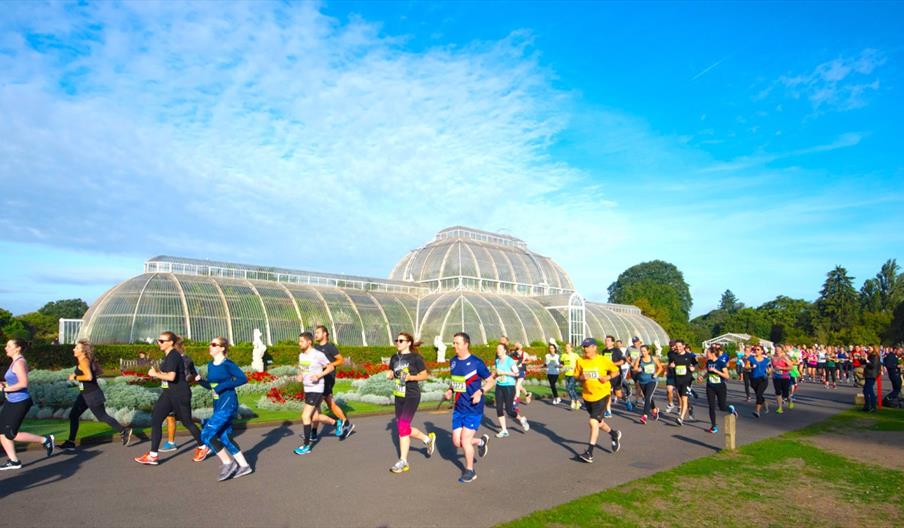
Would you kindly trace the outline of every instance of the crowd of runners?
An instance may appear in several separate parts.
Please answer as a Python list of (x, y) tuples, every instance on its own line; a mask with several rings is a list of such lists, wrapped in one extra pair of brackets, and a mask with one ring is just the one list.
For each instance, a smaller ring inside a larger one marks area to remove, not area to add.
[[(733, 368), (743, 384), (747, 401), (755, 401), (751, 416), (758, 420), (771, 409), (766, 395), (771, 377), (776, 414), (795, 408), (795, 394), (800, 383), (819, 383), (832, 390), (839, 383), (862, 383), (865, 412), (877, 409), (876, 381), (885, 370), (893, 386), (887, 401), (899, 401), (904, 348), (814, 346), (810, 347), (776, 346), (771, 351), (757, 344), (737, 351), (734, 358), (719, 344), (710, 345), (700, 357), (682, 340), (671, 341), (664, 358), (635, 336), (628, 348), (610, 335), (601, 344), (592, 338), (583, 339), (580, 355), (568, 343), (561, 352), (558, 345), (550, 342), (544, 358), (530, 356), (521, 345), (502, 336), (491, 366), (470, 352), (470, 337), (464, 331), (453, 335), (454, 356), (449, 363), (450, 384), (443, 398), (452, 402), (452, 444), (463, 452), (465, 463), (459, 482), (466, 483), (476, 480), (475, 459), (488, 456), (490, 434), (478, 434), (483, 421), (486, 393), (493, 391), (498, 429), (495, 439), (509, 438), (509, 418), (527, 433), (531, 425), (522, 408), (533, 399), (524, 383), (530, 363), (540, 360), (551, 390), (553, 405), (587, 411), (587, 446), (577, 459), (592, 464), (600, 430), (609, 436), (609, 453), (619, 452), (623, 434), (608, 423), (614, 405), (623, 405), (622, 419), (635, 419), (642, 425), (666, 419), (678, 427), (694, 418), (695, 383), (705, 393), (711, 433), (718, 433), (717, 414), (739, 415), (736, 406), (728, 402), (727, 384)], [(218, 480), (236, 479), (254, 472), (234, 439), (232, 424), (239, 405), (235, 389), (249, 381), (241, 368), (228, 358), (229, 342), (220, 336), (210, 341), (206, 378), (202, 378), (183, 348), (181, 338), (172, 332), (162, 332), (156, 341), (164, 357), (158, 367), (151, 367), (147, 375), (160, 381), (162, 390), (152, 412), (150, 450), (133, 460), (144, 465), (158, 465), (160, 453), (175, 450), (175, 423), (178, 418), (196, 443), (192, 460), (202, 463), (213, 451), (221, 463)], [(133, 431), (105, 413), (103, 392), (96, 379), (103, 373), (89, 342), (80, 340), (72, 353), (77, 364), (69, 380), (78, 384), (79, 394), (70, 414), (69, 439), (58, 445), (53, 435), (40, 436), (19, 430), (33, 403), (28, 390), (27, 343), (13, 339), (6, 343), (5, 352), (11, 363), (2, 380), (3, 405), (0, 414), (0, 441), (8, 459), (0, 470), (21, 469), (13, 442), (30, 442), (42, 445), (49, 457), (58, 449), (74, 450), (80, 417), (87, 409), (118, 432), (122, 445), (129, 445)], [(318, 427), (326, 424), (340, 441), (348, 439), (355, 427), (333, 397), (337, 370), (345, 360), (330, 340), (327, 327), (319, 326), (313, 331), (299, 334), (298, 379), (304, 387), (302, 443), (293, 452), (300, 456), (310, 455), (319, 438)], [(390, 358), (386, 378), (392, 382), (399, 458), (389, 469), (394, 473), (408, 473), (412, 437), (422, 443), (424, 456), (430, 458), (436, 449), (437, 434), (413, 427), (421, 396), (420, 383), (430, 376), (413, 335), (402, 332), (395, 339), (397, 353)], [(213, 393), (213, 416), (197, 424), (191, 413), (191, 383), (197, 383)], [(665, 382), (666, 408), (660, 409), (654, 397), (662, 378)], [(164, 423), (168, 430), (168, 441), (161, 446)], [(564, 379), (564, 393), (559, 393), (560, 379)]]

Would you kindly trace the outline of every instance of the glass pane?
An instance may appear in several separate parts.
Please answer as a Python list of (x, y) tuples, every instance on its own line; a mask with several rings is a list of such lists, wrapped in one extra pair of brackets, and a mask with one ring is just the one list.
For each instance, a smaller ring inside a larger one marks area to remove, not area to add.
[(313, 332), (316, 326), (321, 325), (325, 326), (329, 331), (331, 337), (335, 335), (335, 330), (325, 308), (324, 304), (314, 287), (297, 285), (293, 285), (287, 287), (295, 299), (302, 317), (303, 331)]
[(266, 321), (260, 300), (253, 290), (244, 283), (228, 279), (220, 279), (219, 282), (229, 309), (233, 333), (233, 338), (236, 343), (253, 342), (253, 329), (259, 329), (266, 340)]
[(296, 343), (298, 335), (301, 331), (301, 325), (293, 303), (283, 288), (272, 287), (258, 282), (253, 284), (265, 306), (270, 328), (270, 338), (273, 343), (282, 342)]
[(176, 283), (166, 275), (156, 275), (146, 285), (139, 301), (133, 331), (133, 339), (145, 341), (156, 338), (163, 331), (172, 331), (181, 336), (185, 336), (187, 332), (181, 298)]
[(381, 311), (372, 298), (365, 293), (351, 290), (344, 291), (354, 302), (363, 324), (367, 344), (373, 346), (385, 346), (390, 345), (389, 329)]
[(229, 338), (226, 311), (218, 290), (212, 279), (198, 278), (189, 277), (184, 275), (173, 275), (179, 282), (185, 295), (188, 308), (193, 340), (210, 340), (219, 336)]
[(332, 289), (324, 288), (319, 290), (329, 306), (335, 328), (335, 332), (331, 334), (336, 342), (344, 345), (359, 346), (363, 346), (362, 329), (360, 318), (346, 296), (339, 289)]

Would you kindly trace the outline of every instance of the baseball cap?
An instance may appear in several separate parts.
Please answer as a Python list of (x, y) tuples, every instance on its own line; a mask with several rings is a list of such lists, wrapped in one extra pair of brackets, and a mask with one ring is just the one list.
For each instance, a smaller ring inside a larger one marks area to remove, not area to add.
[(632, 343), (635, 343), (641, 341), (641, 340), (638, 336), (634, 336), (632, 339)]
[(587, 337), (589, 338), (586, 338), (582, 341), (581, 346), (586, 348), (587, 347), (598, 345), (597, 341), (593, 338), (591, 337)]

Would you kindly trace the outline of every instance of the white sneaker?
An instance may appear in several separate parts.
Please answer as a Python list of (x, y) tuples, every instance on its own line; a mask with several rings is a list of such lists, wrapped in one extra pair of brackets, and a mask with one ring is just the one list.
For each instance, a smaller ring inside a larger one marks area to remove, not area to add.
[(504, 438), (509, 437), (509, 434), (507, 430), (502, 430), (495, 434), (496, 438)]
[(668, 404), (665, 411), (667, 413), (672, 413), (674, 409), (674, 405), (672, 404)]
[(521, 417), (520, 416), (519, 421), (522, 427), (525, 432), (529, 431), (530, 429), (529, 423), (525, 417)]

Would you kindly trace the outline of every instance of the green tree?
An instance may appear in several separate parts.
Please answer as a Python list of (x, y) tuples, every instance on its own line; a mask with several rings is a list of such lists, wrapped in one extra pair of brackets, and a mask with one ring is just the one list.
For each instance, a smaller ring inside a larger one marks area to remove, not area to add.
[(81, 299), (66, 299), (49, 302), (39, 309), (38, 313), (56, 318), (57, 319), (63, 318), (72, 319), (77, 319), (82, 318), (85, 313), (88, 309), (87, 303)]
[(742, 308), (728, 316), (718, 331), (719, 334), (726, 333), (744, 333), (759, 337), (764, 337), (771, 334), (772, 324), (764, 312), (751, 308)]
[(637, 299), (646, 298), (651, 306), (668, 312), (670, 321), (687, 323), (692, 301), (688, 285), (685, 281), (683, 275), (673, 264), (660, 260), (655, 260), (634, 265), (620, 274), (617, 280), (608, 287), (609, 302), (627, 304), (635, 304)]
[(852, 327), (857, 321), (859, 313), (858, 295), (853, 286), (853, 277), (849, 276), (847, 270), (841, 266), (837, 266), (829, 272), (816, 303), (819, 314), (819, 325), (830, 334), (836, 334), (844, 329)]
[(886, 342), (893, 344), (904, 344), (904, 301), (901, 301), (896, 307), (893, 312), (893, 316), (886, 332)]
[(4, 341), (10, 339), (19, 339), (30, 340), (32, 336), (31, 332), (25, 324), (20, 320), (16, 318), (12, 318), (0, 329), (0, 333)]
[(875, 312), (883, 309), (883, 303), (884, 303), (881, 292), (879, 282), (876, 278), (870, 278), (865, 281), (860, 291), (860, 303), (863, 310)]
[(812, 341), (812, 328), (811, 321), (813, 310), (813, 304), (803, 299), (797, 299), (781, 295), (773, 300), (763, 304), (757, 310), (763, 313), (770, 322), (772, 326), (769, 336), (770, 340), (777, 343), (799, 343)]
[(897, 264), (895, 259), (889, 259), (884, 263), (876, 277), (877, 284), (881, 301), (880, 309), (892, 311), (900, 302), (904, 301), (904, 274), (899, 274), (900, 266)]
[(48, 343), (59, 337), (59, 318), (54, 316), (48, 315), (38, 312), (33, 312), (16, 317), (28, 330), (32, 340)]
[(745, 307), (744, 304), (740, 302), (733, 292), (728, 288), (722, 295), (720, 302), (719, 309), (728, 312), (735, 312)]

